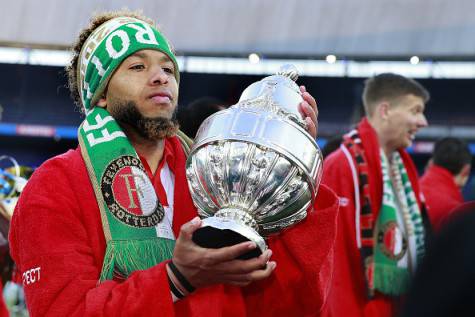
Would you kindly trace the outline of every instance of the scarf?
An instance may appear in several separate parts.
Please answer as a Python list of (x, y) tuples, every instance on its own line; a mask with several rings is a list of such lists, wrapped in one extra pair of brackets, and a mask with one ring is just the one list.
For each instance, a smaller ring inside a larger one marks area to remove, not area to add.
[(100, 211), (103, 228), (107, 245), (100, 281), (114, 278), (123, 279), (136, 270), (143, 270), (172, 257), (175, 240), (170, 224), (164, 224), (165, 212), (135, 150), (121, 128), (107, 110), (94, 106), (107, 86), (109, 79), (125, 58), (140, 50), (147, 49), (159, 50), (168, 56), (175, 65), (177, 82), (179, 74), (177, 62), (166, 39), (154, 28), (143, 21), (128, 17), (118, 17), (105, 22), (94, 31), (85, 42), (79, 56), (78, 69), (78, 84), (82, 102), (86, 112), (86, 118), (79, 128), (78, 135), (81, 150), (95, 194)]
[[(373, 260), (371, 264), (373, 272), (373, 289), (388, 295), (400, 295), (406, 293), (411, 274), (409, 269), (414, 268), (421, 259), (424, 253), (424, 229), (421, 214), (403, 162), (398, 152), (392, 153), (392, 166), (381, 149), (381, 160), (383, 179), (383, 199), (380, 213), (375, 226), (376, 241)], [(412, 259), (409, 250), (414, 250), (416, 259)], [(398, 217), (398, 206), (403, 215)], [(394, 178), (394, 186), (392, 180)]]
[[(359, 225), (356, 230), (359, 230), (361, 243), (358, 243), (362, 260), (368, 293), (368, 298), (373, 298), (376, 289), (385, 294), (395, 294), (394, 290), (383, 289), (380, 285), (379, 280), (386, 280), (380, 276), (381, 271), (384, 277), (384, 270), (379, 269), (380, 265), (378, 267), (378, 285), (375, 285), (375, 265), (374, 258), (377, 239), (377, 231), (375, 227), (380, 215), (383, 210), (383, 173), (381, 153), (376, 133), (369, 123), (365, 117), (359, 124), (357, 129), (351, 131), (343, 137), (343, 145), (347, 148), (353, 159), (356, 165), (360, 196), (354, 198), (360, 200), (361, 207), (359, 217)], [(416, 170), (411, 159), (405, 150), (401, 149), (397, 152), (406, 171), (407, 180), (405, 184), (413, 193), (416, 204), (420, 210), (425, 222), (426, 217), (424, 204), (419, 199), (419, 190)], [(385, 222), (387, 216), (383, 216), (381, 221)]]

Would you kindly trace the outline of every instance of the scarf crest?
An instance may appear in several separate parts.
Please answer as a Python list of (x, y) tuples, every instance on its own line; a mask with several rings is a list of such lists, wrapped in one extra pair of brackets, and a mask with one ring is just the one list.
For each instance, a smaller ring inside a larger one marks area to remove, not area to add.
[[(400, 283), (391, 283), (405, 274), (393, 273), (399, 270), (381, 269), (385, 267), (381, 261), (382, 257), (388, 257), (383, 253), (385, 232), (392, 233), (385, 237), (391, 237), (396, 228), (392, 222), (393, 217), (386, 212), (385, 203), (389, 198), (384, 191), (389, 189), (384, 187), (383, 176), (388, 170), (383, 170), (383, 163), (377, 138), (374, 131), (365, 118), (356, 129), (351, 131), (343, 137), (343, 142), (356, 163), (360, 196), (355, 198), (360, 200), (361, 204), (359, 219), (359, 231), (361, 242), (359, 246), (364, 269), (369, 299), (373, 297), (376, 290), (388, 295), (396, 295), (404, 293), (407, 286), (407, 279), (401, 277)], [(398, 168), (404, 168), (404, 173), (400, 173), (401, 180), (404, 184), (404, 193), (407, 199), (406, 204), (410, 205), (411, 216), (408, 220), (418, 225), (416, 254), (418, 258), (422, 256), (424, 247), (424, 229), (422, 225), (421, 213), (416, 195), (419, 191), (418, 186), (414, 184), (414, 175), (410, 176), (407, 172), (405, 164), (412, 166), (404, 150), (397, 151)], [(398, 260), (395, 258), (388, 263), (397, 268)], [(378, 243), (378, 229), (382, 234), (380, 238), (382, 243)], [(422, 203), (422, 210), (425, 210)], [(389, 256), (390, 252), (385, 251)], [(364, 138), (360, 138), (361, 133)]]

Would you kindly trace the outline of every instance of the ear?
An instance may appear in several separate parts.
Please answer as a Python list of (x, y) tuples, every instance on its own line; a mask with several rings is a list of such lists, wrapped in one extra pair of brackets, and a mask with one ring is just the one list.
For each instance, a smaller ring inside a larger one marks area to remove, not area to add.
[(105, 97), (101, 97), (96, 104), (98, 106), (103, 108), (107, 108), (107, 101)]
[(388, 102), (384, 101), (382, 102), (380, 102), (376, 107), (376, 112), (381, 119), (386, 120), (388, 118), (390, 110), (390, 106)]

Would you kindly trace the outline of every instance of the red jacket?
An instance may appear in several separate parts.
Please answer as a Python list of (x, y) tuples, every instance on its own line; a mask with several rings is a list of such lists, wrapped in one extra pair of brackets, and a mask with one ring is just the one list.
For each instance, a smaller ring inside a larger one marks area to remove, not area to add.
[[(334, 272), (331, 289), (324, 316), (339, 317), (347, 316), (356, 317), (387, 317), (395, 315), (399, 299), (393, 299), (382, 294), (376, 294), (372, 300), (368, 299), (363, 267), (359, 249), (357, 243), (357, 236), (361, 235), (356, 229), (356, 224), (359, 220), (357, 208), (361, 207), (360, 197), (355, 194), (355, 189), (359, 185), (356, 173), (356, 163), (343, 144), (339, 149), (326, 158), (324, 162), (324, 170), (322, 183), (330, 187), (339, 196), (340, 204), (337, 235), (335, 245)], [(358, 130), (369, 166), (368, 181), (372, 211), (376, 220), (382, 203), (382, 195), (383, 187), (380, 156), (380, 149), (375, 131), (365, 119), (358, 125)], [(408, 155), (404, 150), (399, 150), (417, 197), (419, 196), (416, 170)]]
[[(174, 304), (172, 301), (163, 262), (147, 270), (134, 272), (125, 282), (108, 281), (98, 284), (106, 245), (99, 210), (80, 150), (76, 149), (45, 162), (33, 175), (23, 193), (13, 217), (10, 235), (12, 255), (23, 275), (27, 304), (32, 316), (265, 316), (315, 316), (320, 311), (327, 296), (330, 283), (338, 203), (334, 193), (324, 186), (320, 187), (316, 204), (318, 210), (311, 212), (302, 223), (268, 240), (268, 245), (273, 251), (273, 258), (278, 264), (271, 277), (244, 288), (220, 285), (201, 289)], [(175, 187), (173, 227), (176, 236), (181, 225), (196, 216), (196, 210), (182, 203), (190, 198), (188, 189)], [(186, 182), (184, 170), (185, 157), (177, 140), (173, 138), (169, 140), (174, 144), (177, 161), (175, 184)]]
[(453, 175), (445, 168), (432, 164), (420, 179), (420, 186), (425, 198), (426, 202), (429, 219), (435, 231), (438, 231), (441, 227), (448, 219), (453, 209), (462, 204), (464, 200), (461, 192), (459, 188), (455, 183)]
[(9, 312), (6, 306), (2, 296), (3, 292), (3, 286), (1, 280), (0, 282), (0, 317), (7, 317), (9, 316)]

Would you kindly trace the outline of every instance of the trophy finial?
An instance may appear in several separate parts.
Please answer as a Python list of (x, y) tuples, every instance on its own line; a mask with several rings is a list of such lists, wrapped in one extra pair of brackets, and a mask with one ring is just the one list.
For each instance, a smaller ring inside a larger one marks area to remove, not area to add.
[(298, 75), (298, 70), (295, 65), (291, 64), (284, 64), (286, 65), (282, 65), (277, 73), (277, 75), (281, 75), (286, 77), (294, 81), (294, 82), (298, 79), (299, 73)]

